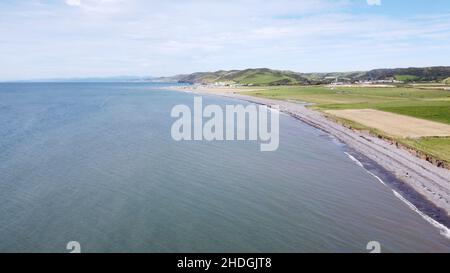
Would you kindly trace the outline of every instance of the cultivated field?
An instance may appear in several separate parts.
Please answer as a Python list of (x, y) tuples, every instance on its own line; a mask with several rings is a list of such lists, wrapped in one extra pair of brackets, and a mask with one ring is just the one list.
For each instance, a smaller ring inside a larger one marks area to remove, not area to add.
[(391, 136), (407, 138), (434, 137), (439, 137), (450, 136), (450, 125), (402, 115), (370, 109), (349, 109), (347, 110), (326, 110), (325, 112), (332, 115), (359, 123), (365, 126), (383, 131)]
[(363, 109), (378, 110), (372, 113), (372, 117), (376, 123), (367, 124), (367, 121), (337, 117), (341, 122), (357, 129), (370, 130), (378, 134), (384, 135), (392, 138), (393, 128), (407, 125), (408, 133), (395, 131), (393, 139), (407, 146), (432, 156), (436, 159), (450, 163), (450, 137), (432, 137), (443, 135), (431, 130), (422, 123), (401, 122), (401, 119), (385, 120), (385, 114), (391, 113), (439, 123), (450, 125), (450, 91), (441, 89), (429, 88), (425, 86), (415, 87), (407, 87), (407, 86), (387, 88), (361, 87), (341, 87), (331, 88), (327, 86), (283, 86), (279, 87), (267, 87), (263, 90), (254, 90), (245, 94), (267, 98), (312, 103), (311, 108), (322, 111), (334, 110)]

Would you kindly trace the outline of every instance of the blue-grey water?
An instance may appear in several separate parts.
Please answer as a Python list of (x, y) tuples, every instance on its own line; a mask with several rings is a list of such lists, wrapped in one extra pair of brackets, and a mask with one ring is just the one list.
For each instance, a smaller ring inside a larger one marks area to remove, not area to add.
[[(257, 142), (208, 142), (204, 141), (176, 142), (171, 138), (170, 129), (174, 119), (169, 116), (171, 108), (179, 103), (193, 105), (193, 94), (161, 90), (162, 85), (142, 83), (2, 83), (0, 87), (0, 252), (66, 252), (67, 241), (79, 241), (83, 252), (365, 252), (368, 241), (379, 241), (384, 252), (450, 252), (450, 240), (393, 194), (391, 190), (356, 164), (345, 154), (346, 148), (321, 132), (287, 116), (281, 116), (279, 149), (275, 152), (260, 152)], [(244, 102), (216, 97), (204, 97), (204, 102), (222, 105)]]

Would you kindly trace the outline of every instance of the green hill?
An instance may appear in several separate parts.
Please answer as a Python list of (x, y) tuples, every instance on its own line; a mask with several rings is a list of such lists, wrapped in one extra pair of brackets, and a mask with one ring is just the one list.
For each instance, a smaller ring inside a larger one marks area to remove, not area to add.
[(443, 81), (444, 84), (450, 85), (450, 77), (448, 78), (447, 78), (444, 80)]
[(310, 82), (304, 77), (301, 74), (289, 71), (285, 71), (273, 70), (265, 68), (261, 68), (259, 69), (233, 70), (228, 71), (204, 72), (195, 73), (187, 75), (180, 75), (173, 77), (162, 79), (165, 81), (174, 81), (195, 84), (211, 84), (215, 83), (228, 84), (255, 85), (290, 85), (307, 84)]
[(440, 66), (430, 67), (417, 68), (413, 67), (409, 68), (383, 69), (378, 69), (372, 70), (367, 72), (363, 75), (359, 77), (360, 79), (371, 80), (383, 80), (391, 78), (407, 82), (414, 81), (430, 82), (431, 81), (441, 81), (449, 77), (450, 77), (450, 67)]
[(378, 69), (367, 71), (345, 72), (319, 73), (301, 73), (289, 71), (275, 70), (264, 68), (254, 69), (236, 70), (209, 72), (200, 72), (184, 75), (154, 79), (154, 81), (175, 82), (198, 84), (215, 84), (213, 83), (226, 84), (255, 85), (260, 86), (299, 85), (329, 84), (336, 81), (343, 82), (352, 83), (360, 81), (376, 81), (385, 80), (389, 81), (398, 80), (406, 83), (415, 82), (440, 82), (445, 81), (450, 85), (450, 67), (441, 66), (439, 67), (409, 68), (385, 69)]

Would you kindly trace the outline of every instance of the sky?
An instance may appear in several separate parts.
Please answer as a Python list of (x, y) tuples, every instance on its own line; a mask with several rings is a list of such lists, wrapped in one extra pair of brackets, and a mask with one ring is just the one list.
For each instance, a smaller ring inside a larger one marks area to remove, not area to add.
[(303, 72), (359, 71), (380, 68), (450, 65), (450, 0), (207, 0), (0, 0), (0, 80), (9, 80), (84, 77), (101, 77), (125, 75), (152, 76), (164, 76), (201, 71), (214, 71), (223, 69), (268, 68)]

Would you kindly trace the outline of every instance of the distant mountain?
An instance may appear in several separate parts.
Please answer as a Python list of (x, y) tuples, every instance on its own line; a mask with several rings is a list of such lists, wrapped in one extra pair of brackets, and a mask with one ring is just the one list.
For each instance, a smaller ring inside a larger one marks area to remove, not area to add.
[(417, 82), (441, 82), (450, 77), (450, 67), (446, 66), (440, 66), (438, 67), (410, 68), (382, 69), (378, 69), (367, 71), (345, 72), (317, 73), (301, 73), (289, 71), (275, 70), (266, 68), (252, 69), (209, 72), (200, 72), (183, 75), (178, 75), (171, 77), (156, 78), (152, 81), (173, 82), (196, 84), (230, 84), (253, 85), (266, 85), (270, 86), (279, 85), (294, 85), (317, 84), (324, 84), (333, 82), (337, 80), (347, 82), (370, 81), (386, 81)]
[(26, 80), (16, 81), (19, 82), (145, 82), (152, 81), (153, 77), (128, 76), (115, 76), (111, 77), (91, 77), (69, 78), (56, 78), (40, 79)]

